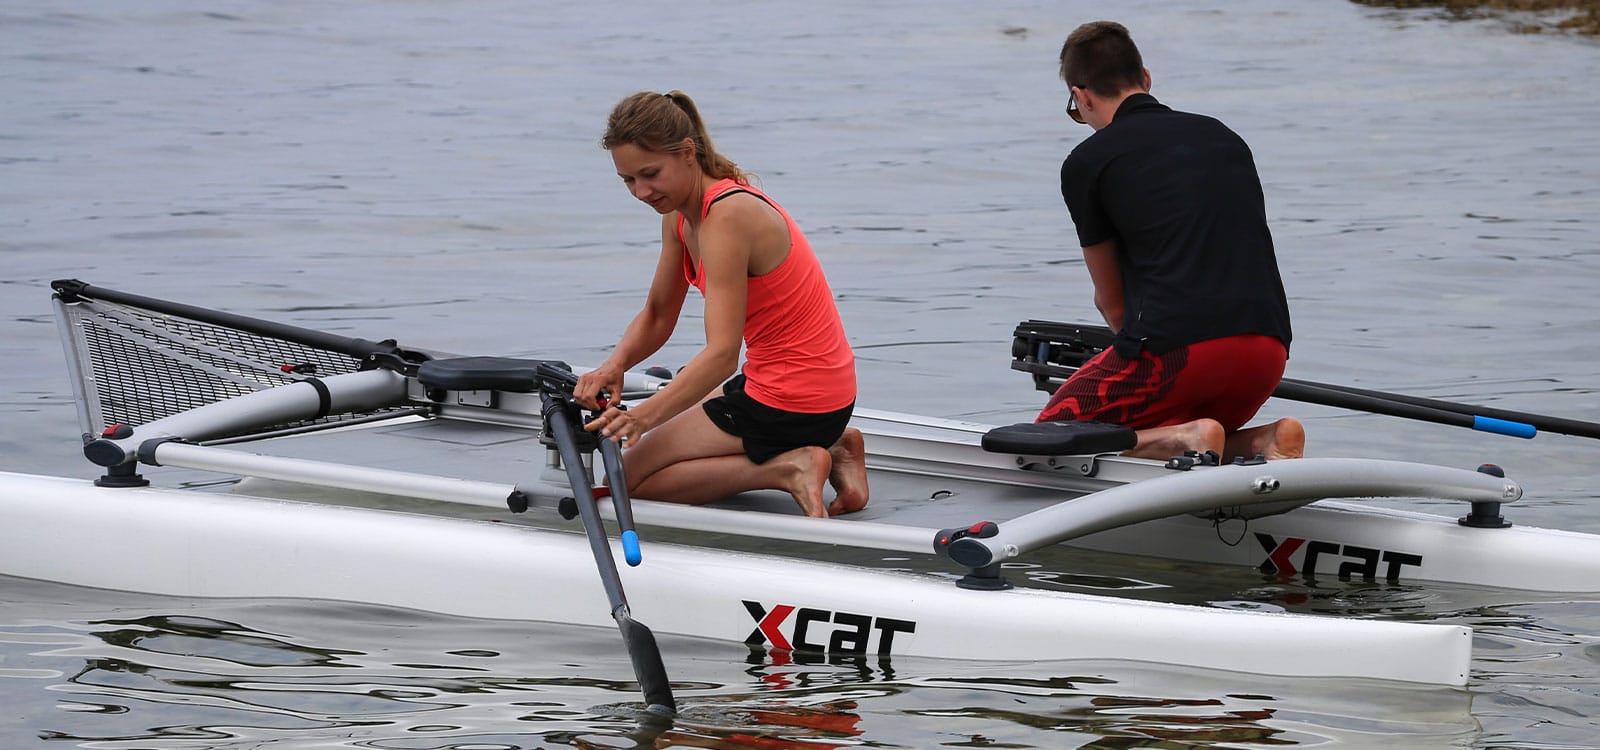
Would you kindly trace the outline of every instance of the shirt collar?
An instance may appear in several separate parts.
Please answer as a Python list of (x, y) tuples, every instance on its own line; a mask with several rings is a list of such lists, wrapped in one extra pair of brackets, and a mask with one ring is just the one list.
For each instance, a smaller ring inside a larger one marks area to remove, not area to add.
[(1131, 94), (1122, 101), (1113, 117), (1113, 121), (1123, 115), (1146, 110), (1160, 111), (1171, 110), (1167, 106), (1162, 104), (1150, 94), (1145, 92)]

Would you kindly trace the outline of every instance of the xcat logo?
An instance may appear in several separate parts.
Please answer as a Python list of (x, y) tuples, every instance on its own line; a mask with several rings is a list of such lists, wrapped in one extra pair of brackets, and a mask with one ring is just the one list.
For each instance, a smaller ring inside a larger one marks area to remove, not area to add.
[(752, 646), (770, 645), (771, 650), (778, 652), (823, 652), (839, 654), (866, 654), (870, 649), (880, 656), (890, 655), (896, 633), (915, 633), (916, 623), (912, 621), (780, 604), (768, 610), (761, 603), (745, 600), (743, 604), (757, 624), (745, 641)]
[[(1254, 536), (1269, 556), (1258, 568), (1264, 573), (1290, 576), (1300, 572), (1307, 577), (1314, 577), (1320, 564), (1325, 568), (1337, 564), (1337, 577), (1342, 580), (1358, 578), (1371, 581), (1381, 577), (1388, 581), (1397, 581), (1401, 576), (1401, 568), (1405, 566), (1421, 566), (1423, 559), (1421, 555), (1291, 537), (1278, 541), (1270, 535), (1257, 532)], [(1303, 548), (1304, 552), (1298, 570), (1292, 558)]]

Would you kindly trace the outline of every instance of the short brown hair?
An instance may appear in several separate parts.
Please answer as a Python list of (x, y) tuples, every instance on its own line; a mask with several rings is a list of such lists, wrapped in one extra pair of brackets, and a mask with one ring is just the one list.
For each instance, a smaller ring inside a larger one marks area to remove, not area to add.
[(1060, 54), (1060, 75), (1071, 86), (1086, 88), (1101, 96), (1111, 97), (1129, 88), (1137, 88), (1143, 85), (1143, 66), (1142, 58), (1127, 29), (1121, 24), (1110, 21), (1096, 21), (1081, 25), (1067, 37)]

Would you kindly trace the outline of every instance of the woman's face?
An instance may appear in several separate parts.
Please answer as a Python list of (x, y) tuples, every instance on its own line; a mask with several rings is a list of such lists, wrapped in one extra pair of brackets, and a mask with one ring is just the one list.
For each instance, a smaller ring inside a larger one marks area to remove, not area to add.
[(651, 151), (634, 144), (621, 144), (610, 149), (617, 173), (633, 196), (653, 207), (661, 215), (680, 209), (698, 196), (694, 194), (698, 175), (692, 149), (674, 153)]

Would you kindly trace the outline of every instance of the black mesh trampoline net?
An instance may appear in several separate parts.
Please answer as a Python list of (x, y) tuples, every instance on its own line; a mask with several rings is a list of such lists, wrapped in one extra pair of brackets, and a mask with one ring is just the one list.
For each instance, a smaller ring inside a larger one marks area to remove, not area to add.
[[(96, 432), (110, 424), (137, 426), (207, 404), (293, 382), (308, 376), (324, 377), (357, 371), (361, 361), (350, 355), (202, 321), (101, 300), (82, 300), (62, 305), (67, 354), (77, 360), (89, 424), (83, 427)], [(279, 429), (342, 421), (364, 415), (336, 414), (319, 419), (273, 426)]]

